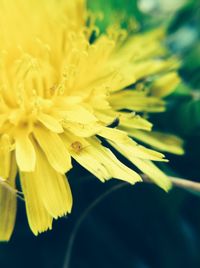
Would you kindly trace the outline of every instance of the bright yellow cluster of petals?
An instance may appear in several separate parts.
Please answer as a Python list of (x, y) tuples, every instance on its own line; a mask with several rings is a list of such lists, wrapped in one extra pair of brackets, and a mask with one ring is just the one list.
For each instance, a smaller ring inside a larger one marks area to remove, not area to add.
[[(72, 197), (69, 185), (65, 174), (72, 168), (71, 157), (102, 181), (115, 178), (129, 182), (133, 184), (142, 180), (140, 175), (120, 162), (110, 149), (102, 145), (100, 139), (105, 139), (109, 144), (132, 162), (141, 172), (146, 174), (157, 184), (167, 191), (171, 185), (167, 177), (150, 161), (166, 161), (163, 154), (137, 144), (130, 136), (161, 150), (182, 153), (178, 139), (158, 133), (150, 132), (152, 125), (145, 119), (135, 113), (140, 112), (158, 112), (164, 110), (164, 103), (159, 97), (170, 92), (177, 84), (179, 80), (173, 69), (177, 67), (173, 59), (161, 59), (164, 51), (160, 44), (161, 31), (137, 35), (122, 41), (107, 35), (102, 35), (91, 45), (89, 41), (89, 30), (85, 25), (85, 3), (80, 0), (73, 1), (67, 0), (58, 1), (54, 0), (1, 0), (0, 5), (0, 116), (0, 240), (9, 240), (13, 230), (16, 214), (16, 195), (10, 190), (15, 188), (15, 177), (19, 173), (21, 188), (24, 195), (28, 220), (31, 230), (36, 234), (52, 228), (52, 221), (70, 212), (72, 205)], [(117, 122), (117, 127), (111, 128), (113, 122)], [(146, 82), (151, 85), (146, 89)]]

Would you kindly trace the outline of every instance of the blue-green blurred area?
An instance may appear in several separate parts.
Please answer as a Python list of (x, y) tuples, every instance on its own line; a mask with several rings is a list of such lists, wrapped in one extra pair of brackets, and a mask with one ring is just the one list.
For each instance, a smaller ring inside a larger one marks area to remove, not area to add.
[[(112, 193), (90, 212), (81, 225), (76, 235), (71, 256), (70, 268), (122, 268), (200, 268), (200, 197), (180, 189), (175, 188), (167, 194), (154, 185), (144, 183), (133, 186), (126, 186)], [(154, 115), (151, 119), (160, 130), (177, 134), (185, 139), (185, 146), (186, 154), (182, 156), (167, 155), (170, 165), (162, 165), (163, 170), (174, 176), (200, 181), (200, 45), (200, 2), (196, 0), (137, 0), (89, 0), (88, 5), (90, 9), (98, 14), (103, 12), (105, 17), (97, 22), (101, 32), (105, 31), (107, 26), (114, 23), (120, 18), (124, 18), (121, 26), (125, 28), (130, 27), (130, 21), (137, 21), (137, 27), (130, 30), (134, 31), (139, 29), (143, 30), (162, 25), (167, 29), (167, 44), (173, 53), (180, 58), (181, 62), (180, 74), (184, 82), (173, 95), (166, 99), (168, 111), (159, 115)], [(16, 227), (10, 243), (0, 243), (0, 268), (27, 268), (31, 267), (52, 268), (62, 268), (68, 247), (69, 239), (75, 225), (83, 212), (95, 199), (120, 182), (113, 180), (103, 184), (77, 165), (69, 176), (74, 198), (74, 202), (72, 214), (54, 222), (53, 230), (35, 237), (29, 229), (25, 213), (24, 203), (19, 200)]]

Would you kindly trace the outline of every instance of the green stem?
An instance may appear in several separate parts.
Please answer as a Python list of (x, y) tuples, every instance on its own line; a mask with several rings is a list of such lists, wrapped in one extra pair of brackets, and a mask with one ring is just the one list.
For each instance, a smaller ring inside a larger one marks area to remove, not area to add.
[(172, 181), (173, 185), (187, 190), (200, 192), (200, 183), (198, 182), (196, 182), (180, 178), (172, 177), (170, 177), (171, 181)]

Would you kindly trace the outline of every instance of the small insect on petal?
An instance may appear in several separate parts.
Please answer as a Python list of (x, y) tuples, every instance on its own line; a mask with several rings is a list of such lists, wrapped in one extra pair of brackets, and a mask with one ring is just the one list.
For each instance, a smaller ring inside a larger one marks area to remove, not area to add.
[(71, 144), (71, 149), (76, 153), (80, 153), (82, 151), (83, 147), (82, 143), (78, 141), (76, 141)]

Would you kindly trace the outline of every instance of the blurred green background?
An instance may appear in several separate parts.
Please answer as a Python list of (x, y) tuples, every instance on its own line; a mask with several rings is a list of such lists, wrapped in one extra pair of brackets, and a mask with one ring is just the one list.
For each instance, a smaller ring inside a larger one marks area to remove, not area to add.
[[(121, 267), (132, 268), (169, 268), (200, 267), (200, 196), (175, 188), (168, 195), (154, 185), (139, 184), (135, 186), (126, 186), (114, 192), (108, 196), (89, 213), (82, 223), (75, 238), (71, 256), (70, 267), (83, 268)], [(200, 1), (168, 0), (103, 0), (91, 0), (87, 3), (92, 11), (104, 13), (104, 19), (97, 21), (98, 26), (102, 32), (122, 14), (125, 19), (121, 26), (127, 28), (132, 20), (136, 20), (142, 31), (163, 24), (167, 29), (167, 37), (166, 44), (181, 60), (182, 64), (179, 72), (184, 82), (180, 85), (175, 93), (167, 99), (168, 111), (162, 114), (152, 116), (152, 121), (163, 131), (175, 133), (185, 139), (185, 146), (186, 154), (182, 156), (166, 155), (171, 164), (162, 167), (167, 173), (179, 177), (186, 178), (196, 181), (200, 180), (200, 45)], [(65, 258), (71, 233), (81, 214), (96, 198), (120, 182), (112, 180), (104, 185), (77, 165), (69, 176), (71, 186), (74, 197), (74, 205), (72, 213), (69, 217), (55, 221), (53, 230), (36, 237), (30, 231), (27, 222), (23, 203), (19, 201), (16, 227), (10, 243), (0, 243), (0, 267), (24, 267), (62, 268)]]

